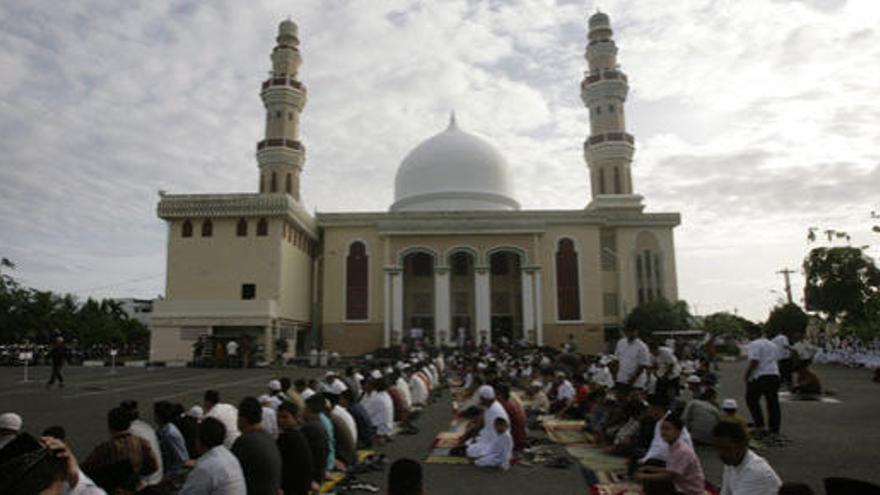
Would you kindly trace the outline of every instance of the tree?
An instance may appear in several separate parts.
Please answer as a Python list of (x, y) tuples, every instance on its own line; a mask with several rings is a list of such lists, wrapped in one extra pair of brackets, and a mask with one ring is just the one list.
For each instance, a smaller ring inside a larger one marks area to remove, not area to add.
[(811, 311), (816, 311), (826, 316), (830, 322), (853, 323), (878, 317), (873, 308), (877, 308), (880, 295), (880, 271), (871, 258), (864, 254), (863, 248), (847, 247), (822, 247), (811, 250), (804, 262), (803, 266), (806, 276), (805, 296), (806, 308)]
[(703, 323), (703, 329), (710, 334), (716, 337), (720, 337), (727, 339), (741, 340), (749, 337), (750, 333), (759, 325), (743, 317), (727, 312), (718, 312), (706, 316)]
[(642, 304), (634, 308), (625, 319), (625, 327), (637, 329), (642, 337), (647, 337), (657, 331), (689, 330), (692, 317), (685, 301), (677, 301), (673, 303), (665, 299), (659, 298)]
[(774, 308), (771, 312), (765, 325), (765, 328), (768, 336), (776, 335), (781, 333), (790, 336), (794, 334), (805, 332), (808, 322), (809, 317), (797, 304), (789, 303)]

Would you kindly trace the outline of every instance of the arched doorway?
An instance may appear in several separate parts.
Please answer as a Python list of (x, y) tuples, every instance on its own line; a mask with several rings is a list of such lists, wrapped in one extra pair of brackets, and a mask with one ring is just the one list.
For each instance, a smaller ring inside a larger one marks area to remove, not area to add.
[(490, 291), (491, 339), (493, 343), (501, 343), (505, 338), (509, 344), (523, 338), (522, 276), (522, 262), (521, 257), (517, 252), (506, 250), (493, 251), (489, 256), (490, 280)]
[(435, 327), (434, 296), (434, 269), (435, 261), (434, 256), (426, 252), (419, 251), (407, 254), (403, 259), (403, 337), (423, 338), (429, 336), (433, 336)]
[(449, 294), (450, 308), (450, 341), (456, 345), (461, 346), (468, 341), (476, 342), (475, 334), (476, 314), (475, 270), (476, 258), (470, 251), (456, 251), (450, 255), (448, 261), (450, 272)]

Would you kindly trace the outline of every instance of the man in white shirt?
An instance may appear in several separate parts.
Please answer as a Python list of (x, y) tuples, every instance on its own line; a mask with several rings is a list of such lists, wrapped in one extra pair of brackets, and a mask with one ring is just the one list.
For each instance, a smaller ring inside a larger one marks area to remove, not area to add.
[(180, 495), (246, 495), (246, 486), (242, 468), (238, 460), (223, 444), (227, 434), (222, 422), (214, 418), (208, 417), (199, 425), (199, 445), (202, 452), (180, 491)]
[(231, 447), (240, 434), (238, 427), (238, 412), (236, 408), (230, 404), (220, 403), (220, 396), (218, 391), (214, 390), (209, 390), (204, 393), (203, 404), (206, 418), (211, 417), (218, 419), (225, 427), (225, 436), (224, 444), (227, 449)]
[(494, 422), (494, 426), (497, 436), (487, 451), (480, 457), (474, 460), (474, 464), (479, 467), (498, 468), (502, 470), (506, 470), (510, 468), (510, 462), (513, 452), (513, 440), (509, 430), (509, 425), (504, 417), (498, 416)]
[(619, 388), (626, 390), (633, 388), (644, 389), (646, 382), (645, 372), (651, 364), (651, 356), (647, 345), (637, 337), (637, 330), (628, 327), (624, 332), (625, 337), (621, 338), (616, 345), (615, 354), (618, 361), (618, 369), (615, 381)]
[(778, 364), (780, 375), (781, 384), (790, 389), (792, 386), (792, 372), (793, 368), (792, 353), (792, 349), (788, 337), (783, 333), (781, 332), (771, 340), (778, 348)]
[(483, 423), (482, 427), (476, 436), (468, 440), (466, 452), (468, 457), (472, 459), (477, 459), (491, 452), (493, 446), (498, 435), (495, 425), (495, 420), (501, 416), (509, 426), (510, 421), (508, 414), (501, 404), (497, 401), (493, 387), (486, 385), (482, 385), (477, 391), (481, 404), (485, 409), (483, 416)]
[(372, 423), (376, 428), (377, 440), (386, 440), (390, 437), (394, 427), (393, 414), (393, 401), (387, 391), (387, 386), (384, 382), (381, 372), (374, 370), (371, 374), (371, 380), (367, 382), (366, 394), (362, 400), (362, 404), (368, 415)]
[(273, 398), (267, 394), (263, 394), (258, 398), (262, 411), (262, 419), (261, 424), (263, 429), (275, 439), (277, 439), (279, 432), (277, 421), (276, 405), (274, 406)]
[(748, 447), (748, 436), (743, 425), (734, 422), (720, 421), (713, 430), (716, 448), (724, 465), (721, 491), (721, 495), (776, 495), (782, 483), (779, 477), (765, 459), (752, 452)]
[(555, 375), (556, 392), (553, 403), (551, 406), (551, 412), (558, 413), (566, 409), (575, 401), (576, 391), (572, 383), (567, 378), (566, 372), (561, 371), (557, 371)]
[(775, 344), (759, 333), (756, 338), (748, 343), (746, 348), (749, 361), (744, 378), (746, 382), (746, 401), (756, 429), (760, 431), (765, 428), (764, 416), (761, 407), (760, 400), (763, 396), (766, 400), (769, 419), (769, 430), (771, 434), (778, 434), (781, 426), (781, 414), (778, 396), (780, 381), (778, 362), (779, 349)]

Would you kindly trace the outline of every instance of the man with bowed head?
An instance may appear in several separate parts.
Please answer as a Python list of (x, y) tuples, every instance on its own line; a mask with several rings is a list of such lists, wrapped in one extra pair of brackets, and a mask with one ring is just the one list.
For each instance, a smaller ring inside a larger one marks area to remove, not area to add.
[(467, 444), (466, 453), (469, 458), (476, 459), (484, 456), (490, 452), (498, 435), (495, 425), (495, 420), (500, 417), (504, 419), (506, 424), (510, 425), (510, 420), (504, 408), (496, 399), (495, 391), (491, 385), (481, 385), (477, 391), (481, 406), (485, 409), (483, 416), (482, 426), (476, 436), (468, 440)]
[(766, 460), (749, 449), (748, 445), (749, 439), (746, 430), (738, 423), (726, 421), (720, 421), (713, 430), (716, 448), (724, 465), (722, 481), (721, 495), (776, 495), (782, 483), (778, 476)]

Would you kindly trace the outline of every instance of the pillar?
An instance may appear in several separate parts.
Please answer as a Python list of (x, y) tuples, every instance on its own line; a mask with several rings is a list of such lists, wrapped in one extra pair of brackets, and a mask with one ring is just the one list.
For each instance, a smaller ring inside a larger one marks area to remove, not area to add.
[(533, 276), (534, 281), (535, 321), (536, 345), (541, 346), (543, 345), (543, 313), (542, 294), (541, 275), (542, 273), (540, 269), (535, 269)]
[(486, 341), (491, 343), (491, 292), (489, 273), (488, 267), (477, 267), (475, 272), (476, 326), (476, 342), (481, 344), (483, 335), (486, 335)]
[(437, 267), (435, 270), (434, 285), (435, 308), (435, 333), (434, 340), (436, 345), (446, 345), (450, 342), (451, 330), (450, 283), (450, 271), (448, 267)]
[(385, 348), (390, 347), (391, 343), (391, 338), (393, 314), (392, 283), (393, 272), (386, 269), (384, 273), (384, 297), (383, 301), (384, 307), (383, 315), (384, 323), (384, 335), (383, 344)]
[(523, 323), (523, 337), (530, 342), (534, 342), (536, 336), (534, 332), (535, 328), (535, 311), (533, 285), (533, 271), (524, 269), (521, 271), (522, 293), (522, 305), (523, 311), (522, 315)]
[(390, 345), (399, 345), (402, 339), (404, 328), (404, 313), (403, 270), (397, 270), (392, 273), (392, 330), (391, 334)]

